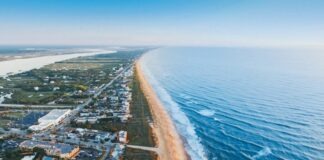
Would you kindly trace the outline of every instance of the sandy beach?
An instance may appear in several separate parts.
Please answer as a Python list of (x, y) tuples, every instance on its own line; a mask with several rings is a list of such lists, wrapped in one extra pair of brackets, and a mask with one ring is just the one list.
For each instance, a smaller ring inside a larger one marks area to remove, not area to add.
[(153, 89), (147, 81), (141, 69), (140, 63), (137, 61), (135, 65), (137, 77), (139, 78), (140, 84), (145, 96), (146, 96), (153, 116), (154, 122), (154, 133), (157, 139), (157, 146), (160, 152), (159, 157), (160, 160), (184, 160), (189, 159), (187, 155), (182, 141), (179, 135), (176, 131), (176, 129), (170, 117), (164, 108), (164, 107), (158, 98)]

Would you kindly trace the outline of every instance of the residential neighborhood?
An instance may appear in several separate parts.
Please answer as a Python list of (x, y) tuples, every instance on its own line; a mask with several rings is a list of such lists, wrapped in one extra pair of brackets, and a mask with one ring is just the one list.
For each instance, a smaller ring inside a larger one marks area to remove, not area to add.
[[(146, 50), (141, 50), (123, 51), (119, 53), (80, 58), (73, 59), (49, 65), (39, 69), (26, 72), (0, 80), (1, 87), (1, 93), (9, 93), (12, 95), (4, 97), (0, 109), (0, 117), (8, 123), (3, 123), (1, 129), (2, 149), (5, 155), (0, 155), (3, 159), (47, 159), (89, 159), (112, 160), (126, 159), (133, 156), (151, 157), (156, 157), (156, 153), (149, 151), (141, 151), (127, 147), (128, 143), (133, 143), (131, 137), (134, 137), (134, 143), (140, 144), (136, 141), (144, 141), (143, 145), (150, 144), (149, 148), (154, 146), (152, 133), (145, 137), (137, 136), (137, 134), (142, 134), (138, 131), (142, 126), (137, 124), (136, 118), (141, 118), (140, 124), (146, 123), (144, 127), (145, 134), (151, 130), (149, 124), (151, 121), (147, 113), (142, 115), (143, 117), (137, 115), (136, 109), (132, 113), (132, 107), (135, 107), (133, 97), (140, 93), (138, 84), (134, 85), (134, 61)], [(40, 76), (44, 78), (38, 78), (22, 81), (26, 75), (31, 75)], [(25, 82), (25, 89), (17, 89), (16, 85), (20, 86)], [(18, 149), (10, 150), (13, 145)], [(137, 92), (133, 93), (134, 87)], [(42, 97), (48, 97), (43, 100)]]

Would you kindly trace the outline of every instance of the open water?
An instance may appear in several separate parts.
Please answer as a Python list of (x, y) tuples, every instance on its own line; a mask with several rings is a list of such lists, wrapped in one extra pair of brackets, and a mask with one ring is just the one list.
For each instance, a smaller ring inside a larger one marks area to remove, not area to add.
[(151, 51), (143, 56), (141, 60), (142, 67), (148, 79), (172, 118), (185, 143), (185, 147), (192, 159), (196, 160), (207, 159), (262, 159), (266, 160), (287, 159), (291, 160), (324, 159), (324, 52), (313, 50), (299, 49), (223, 48), (206, 48), (184, 47), (182, 48), (162, 48)]

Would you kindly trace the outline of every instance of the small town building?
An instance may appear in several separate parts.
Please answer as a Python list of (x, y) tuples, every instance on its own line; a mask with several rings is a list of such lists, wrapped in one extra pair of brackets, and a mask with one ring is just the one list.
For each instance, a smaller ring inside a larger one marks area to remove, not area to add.
[(70, 159), (74, 157), (79, 153), (80, 149), (77, 145), (77, 147), (67, 144), (61, 143), (53, 143), (45, 141), (41, 141), (25, 140), (27, 141), (23, 141), (19, 146), (19, 148), (23, 151), (33, 151), (33, 149), (37, 147), (38, 148), (44, 149), (47, 155), (52, 156), (57, 156), (63, 159)]
[(121, 143), (127, 143), (127, 131), (119, 131), (118, 134), (118, 138)]
[(37, 86), (35, 87), (34, 88), (35, 91), (39, 91), (39, 87)]
[(40, 124), (30, 126), (29, 129), (35, 131), (40, 131), (46, 129), (50, 127), (58, 124), (66, 117), (71, 113), (71, 110), (69, 109), (54, 109), (49, 112), (49, 113), (42, 117), (38, 119), (38, 123)]

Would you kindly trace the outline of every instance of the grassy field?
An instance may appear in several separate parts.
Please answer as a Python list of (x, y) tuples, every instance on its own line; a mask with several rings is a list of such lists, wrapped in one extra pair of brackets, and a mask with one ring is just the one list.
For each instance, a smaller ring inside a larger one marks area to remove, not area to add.
[(23, 157), (23, 155), (22, 155), (20, 150), (17, 148), (10, 150), (6, 150), (4, 153), (3, 160), (21, 160)]
[(4, 119), (1, 119), (0, 122), (0, 128), (6, 128), (7, 124), (12, 121)]
[(5, 103), (14, 104), (45, 104), (49, 102), (54, 100), (62, 95), (62, 93), (56, 92), (27, 92), (20, 89), (16, 89), (11, 99), (7, 99), (5, 102)]
[(9, 112), (3, 111), (5, 112), (1, 112), (0, 115), (0, 128), (6, 128), (8, 123), (12, 122), (18, 119), (23, 118), (26, 114), (23, 112)]
[(123, 156), (123, 160), (152, 160), (157, 159), (157, 155), (153, 152), (140, 150), (138, 149), (127, 148), (127, 146), (125, 152)]
[(44, 67), (45, 69), (54, 70), (83, 70), (99, 68), (103, 65), (102, 64), (87, 62), (83, 63), (77, 62), (73, 63), (69, 63), (65, 62), (66, 63), (56, 63), (49, 65), (48, 65)]
[(0, 117), (4, 117), (3, 116), (7, 117), (11, 119), (16, 119), (23, 118), (26, 114), (27, 113), (16, 111), (18, 112), (11, 112), (5, 113), (0, 115)]
[[(152, 131), (148, 123), (152, 120), (152, 116), (145, 96), (140, 88), (140, 84), (136, 76), (136, 72), (135, 74), (132, 86), (133, 90), (133, 94), (131, 106), (131, 112), (133, 116), (133, 119), (130, 119), (131, 123), (128, 124), (128, 130), (129, 144), (145, 146), (151, 146), (151, 147), (155, 146), (153, 138)], [(123, 156), (123, 160), (152, 160), (157, 159), (157, 155), (155, 153), (148, 151), (140, 150), (136, 149), (126, 148), (126, 150)]]
[(128, 130), (129, 134), (128, 134), (130, 141), (129, 143), (135, 145), (154, 146), (154, 141), (153, 139), (151, 127), (149, 126), (149, 122), (152, 121), (152, 116), (145, 96), (140, 88), (140, 85), (135, 72), (134, 76), (133, 85), (133, 94), (132, 101), (130, 109), (133, 116), (133, 117), (128, 125)]

